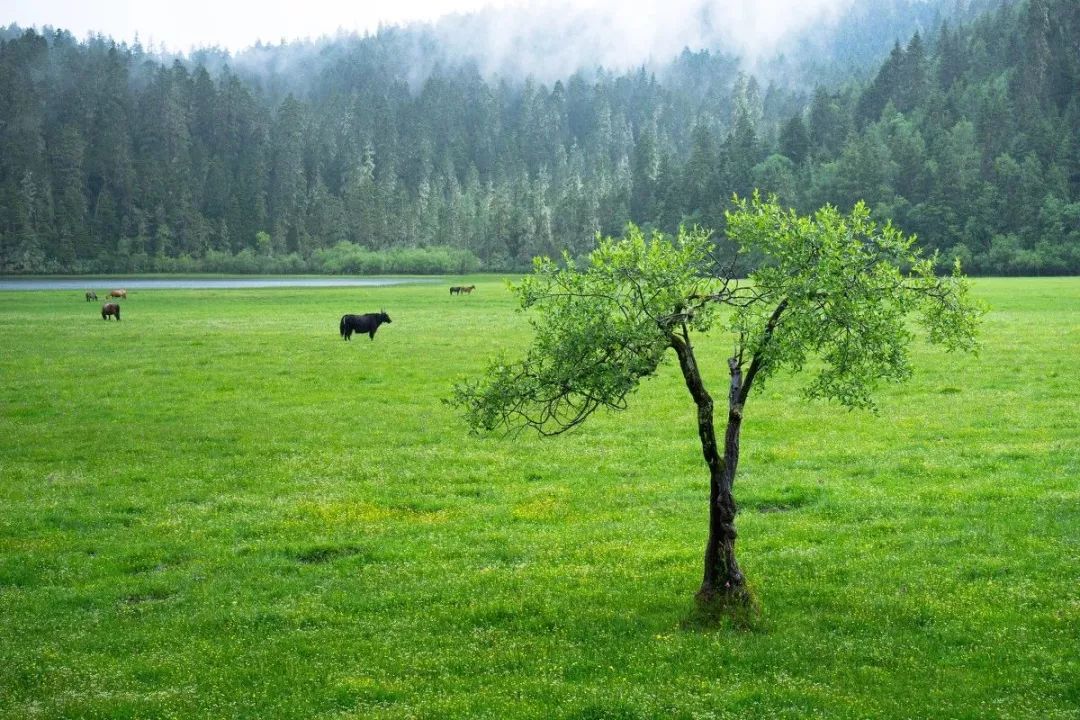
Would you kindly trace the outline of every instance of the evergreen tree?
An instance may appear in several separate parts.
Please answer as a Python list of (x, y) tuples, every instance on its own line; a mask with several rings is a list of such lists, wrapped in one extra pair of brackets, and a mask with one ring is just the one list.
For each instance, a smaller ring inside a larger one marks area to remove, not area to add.
[(689, 222), (715, 228), (719, 219), (720, 205), (725, 194), (721, 181), (719, 164), (720, 156), (713, 133), (704, 122), (699, 121), (692, 132), (692, 143), (689, 156), (684, 167), (682, 181), (683, 215)]
[(785, 124), (780, 135), (780, 152), (795, 164), (800, 165), (809, 158), (810, 144), (810, 138), (801, 114), (795, 114)]
[(917, 30), (908, 43), (900, 61), (897, 86), (894, 101), (900, 112), (908, 113), (925, 102), (929, 89), (927, 63), (925, 51), (920, 34)]

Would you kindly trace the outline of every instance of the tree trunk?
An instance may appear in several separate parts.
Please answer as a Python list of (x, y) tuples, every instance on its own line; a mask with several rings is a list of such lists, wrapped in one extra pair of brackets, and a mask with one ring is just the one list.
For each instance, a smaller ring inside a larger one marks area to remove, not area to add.
[(737, 536), (734, 524), (737, 508), (732, 495), (732, 488), (738, 461), (739, 432), (741, 427), (742, 406), (739, 400), (742, 387), (741, 367), (734, 359), (729, 362), (732, 374), (728, 421), (725, 439), (724, 453), (722, 458), (716, 442), (713, 413), (714, 407), (712, 398), (705, 389), (688, 336), (672, 336), (672, 346), (678, 355), (684, 379), (697, 407), (699, 436), (704, 456), (710, 472), (709, 530), (704, 559), (704, 571), (702, 583), (697, 595), (699, 601), (707, 603), (719, 598), (742, 598), (745, 594), (745, 579), (735, 558), (735, 543)]

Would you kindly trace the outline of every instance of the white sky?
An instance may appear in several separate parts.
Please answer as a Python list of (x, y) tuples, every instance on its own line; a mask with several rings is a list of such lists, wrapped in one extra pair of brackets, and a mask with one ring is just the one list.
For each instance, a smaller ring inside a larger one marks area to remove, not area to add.
[(49, 25), (69, 30), (80, 40), (93, 31), (130, 42), (137, 34), (145, 46), (152, 40), (156, 48), (163, 43), (170, 50), (187, 51), (194, 47), (217, 45), (235, 51), (251, 46), (258, 40), (268, 43), (334, 34), (339, 30), (364, 32), (377, 30), (380, 24), (396, 24), (419, 20), (432, 20), (449, 13), (475, 11), (484, 7), (504, 7), (524, 4), (526, 0), (352, 0), (348, 2), (329, 0), (306, 0), (287, 2), (276, 0), (174, 0), (170, 2), (155, 0), (0, 0), (0, 25), (15, 23), (24, 27)]
[(738, 41), (740, 37), (768, 43), (789, 27), (815, 21), (822, 12), (849, 4), (854, 0), (351, 0), (343, 3), (332, 0), (169, 0), (0, 0), (0, 26), (14, 22), (24, 27), (49, 25), (69, 30), (80, 40), (93, 31), (130, 43), (137, 34), (144, 45), (185, 52), (200, 46), (220, 46), (235, 52), (262, 40), (265, 44), (334, 34), (338, 31), (374, 31), (382, 24), (398, 24), (416, 20), (430, 21), (450, 13), (468, 13), (487, 7), (520, 8), (526, 24), (549, 11), (566, 22), (582, 11), (595, 11), (608, 20), (608, 34), (622, 36), (621, 41), (678, 48), (688, 41), (693, 46), (693, 38), (679, 38), (678, 34), (694, 34), (696, 12), (704, 6), (718, 10)]

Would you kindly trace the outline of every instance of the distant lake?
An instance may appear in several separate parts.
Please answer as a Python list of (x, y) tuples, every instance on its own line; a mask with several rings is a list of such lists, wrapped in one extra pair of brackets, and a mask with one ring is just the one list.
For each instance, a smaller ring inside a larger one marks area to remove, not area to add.
[(229, 289), (291, 287), (371, 287), (421, 283), (437, 283), (443, 280), (434, 278), (364, 278), (326, 276), (322, 277), (238, 277), (188, 278), (126, 278), (122, 279), (74, 277), (62, 278), (0, 278), (0, 290), (82, 290), (97, 289), (106, 291), (114, 288), (135, 289)]

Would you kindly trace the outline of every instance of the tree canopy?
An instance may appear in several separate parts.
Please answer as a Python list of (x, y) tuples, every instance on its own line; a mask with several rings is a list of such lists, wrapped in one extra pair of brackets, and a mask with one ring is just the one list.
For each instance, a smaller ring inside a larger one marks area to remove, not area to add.
[(804, 390), (809, 397), (833, 400), (847, 407), (873, 407), (873, 391), (881, 381), (903, 381), (912, 374), (909, 349), (913, 336), (906, 319), (912, 314), (926, 331), (929, 341), (953, 350), (974, 350), (977, 310), (958, 262), (953, 263), (952, 274), (938, 275), (936, 254), (925, 257), (911, 236), (906, 236), (890, 223), (877, 224), (864, 203), (857, 203), (848, 215), (828, 205), (809, 217), (756, 198), (751, 202), (740, 200), (728, 215), (728, 233), (745, 253), (759, 253), (766, 261), (749, 275), (746, 285), (712, 295), (709, 300), (733, 306), (728, 328), (735, 337), (739, 362), (748, 361), (758, 381), (783, 369), (801, 371), (810, 359), (815, 360), (811, 380)]
[[(974, 350), (978, 311), (957, 262), (950, 275), (937, 273), (937, 255), (923, 256), (914, 241), (890, 224), (879, 225), (862, 202), (846, 215), (827, 205), (810, 217), (756, 197), (739, 201), (727, 215), (728, 237), (740, 247), (736, 261), (720, 262), (711, 231), (683, 228), (675, 238), (654, 230), (650, 236), (631, 224), (622, 238), (602, 238), (587, 260), (536, 258), (533, 273), (513, 288), (523, 309), (533, 311), (534, 341), (521, 361), (500, 358), (491, 363), (483, 379), (460, 384), (455, 396), (468, 411), (472, 427), (485, 430), (521, 425), (552, 435), (579, 425), (597, 408), (622, 409), (641, 380), (655, 373), (675, 339), (687, 333), (709, 331), (722, 308), (728, 308), (720, 321), (736, 347), (735, 359), (752, 371), (744, 389), (782, 370), (800, 371), (812, 360), (812, 378), (805, 388), (807, 397), (834, 400), (847, 407), (873, 407), (875, 389), (881, 381), (903, 381), (912, 375), (909, 349), (913, 336), (906, 319), (912, 314), (921, 322), (930, 341), (954, 350)], [(736, 276), (748, 257), (762, 262), (744, 279)]]

